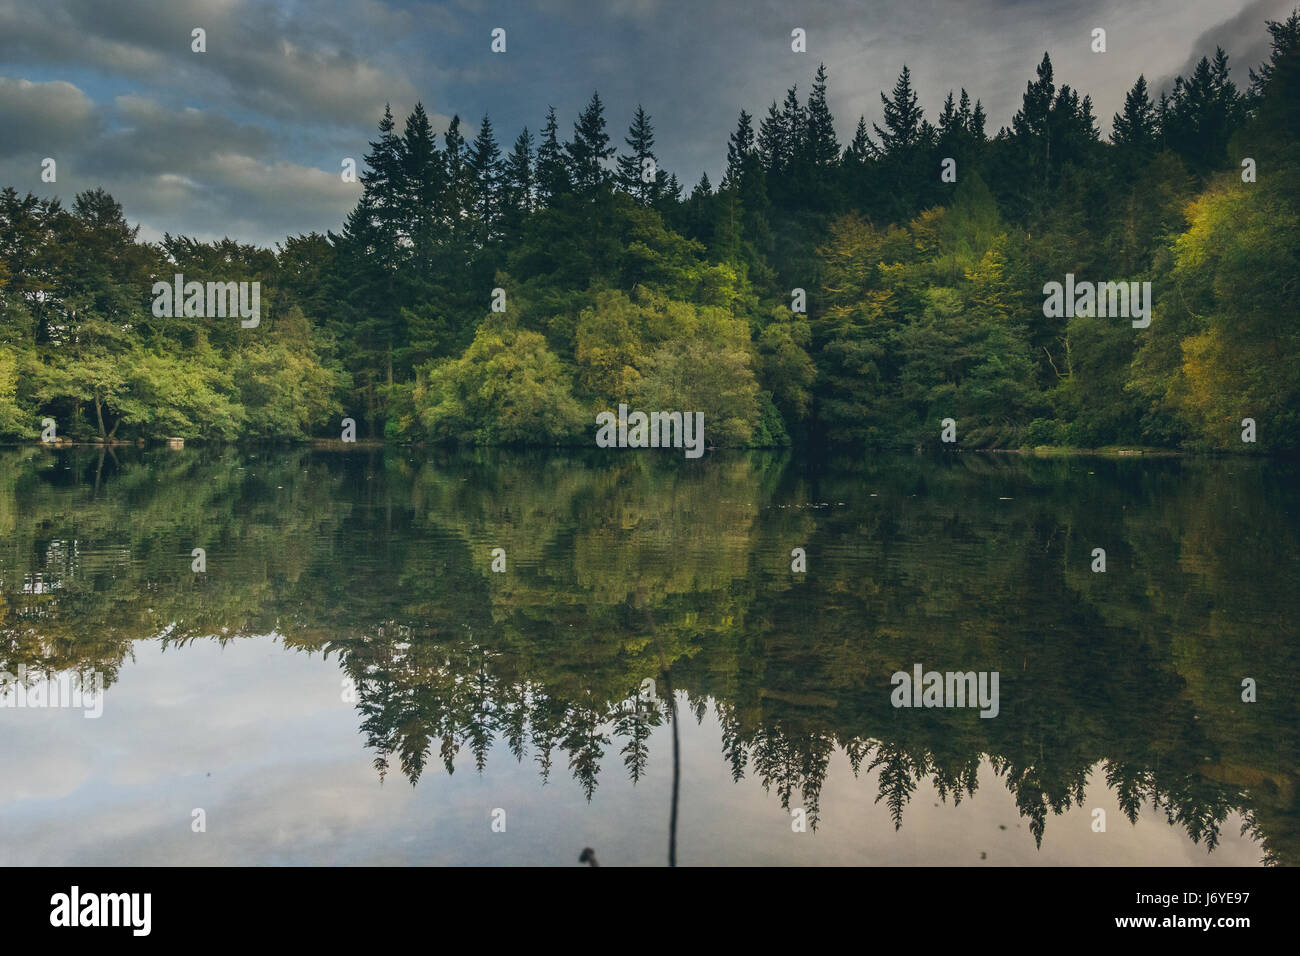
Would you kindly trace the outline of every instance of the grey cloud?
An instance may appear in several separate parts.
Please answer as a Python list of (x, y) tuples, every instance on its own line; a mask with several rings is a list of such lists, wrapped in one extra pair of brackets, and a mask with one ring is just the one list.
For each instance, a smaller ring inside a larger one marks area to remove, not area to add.
[(1171, 91), (1177, 75), (1190, 76), (1202, 57), (1213, 57), (1216, 47), (1221, 47), (1228, 53), (1232, 80), (1243, 91), (1249, 84), (1249, 70), (1256, 68), (1267, 59), (1271, 49), (1271, 39), (1266, 31), (1265, 22), (1269, 20), (1283, 21), (1297, 5), (1296, 0), (1253, 0), (1238, 14), (1218, 24), (1200, 35), (1180, 68), (1161, 77), (1151, 86), (1156, 95), (1162, 90)]
[(194, 170), (208, 162), (210, 157), (231, 154), (263, 156), (273, 149), (274, 142), (269, 131), (250, 124), (241, 124), (219, 114), (191, 108), (173, 112), (152, 99), (132, 94), (118, 97), (114, 102), (114, 115), (119, 127), (105, 133), (94, 148), (98, 166), (105, 175), (118, 177), (143, 176), (172, 171)]
[(61, 81), (36, 83), (23, 79), (0, 77), (0, 157), (42, 157), (54, 154), (65, 148), (83, 143), (94, 134), (97, 124), (92, 101), (77, 86)]
[[(1103, 132), (1138, 74), (1170, 76), (1221, 42), (1232, 56), (1238, 81), (1264, 56), (1264, 19), (1284, 16), (1295, 0), (1150, 0), (1139, 7), (1123, 0), (902, 0), (819, 0), (794, 6), (783, 0), (700, 4), (694, 0), (616, 0), (612, 6), (572, 0), (503, 4), (464, 0), (429, 5), (408, 0), (323, 0), (306, 5), (236, 0), (44, 0), (40, 18), (16, 0), (0, 0), (0, 62), (32, 67), (30, 76), (75, 78), (96, 102), (66, 83), (0, 91), (0, 183), (48, 194), (29, 155), (14, 153), (14, 139), (59, 141), (70, 162), (59, 162), (59, 194), (100, 184), (112, 190), (148, 236), (167, 231), (271, 243), (292, 232), (338, 227), (356, 195), (336, 174), (342, 157), (362, 158), (386, 101), (400, 126), (418, 98), (440, 132), (456, 112), (468, 138), (486, 110), (505, 149), (525, 124), (537, 132), (548, 104), (556, 105), (564, 137), (594, 88), (606, 103), (609, 134), (620, 150), (633, 109), (642, 103), (655, 122), (659, 161), (689, 187), (704, 169), (716, 183), (724, 163), (726, 140), (742, 108), (759, 118), (793, 84), (805, 98), (819, 61), (830, 70), (830, 104), (841, 140), (849, 139), (859, 115), (880, 122), (880, 90), (890, 90), (904, 62), (932, 122), (948, 90), (964, 87), (985, 106), (990, 134), (1009, 122), (1045, 49), (1051, 53), (1057, 79), (1091, 95)], [(488, 31), (499, 24), (510, 32), (509, 54), (488, 54)], [(1088, 50), (1092, 26), (1107, 29), (1109, 50), (1102, 56)], [(208, 54), (190, 53), (189, 34), (194, 25), (207, 29)], [(792, 54), (789, 35), (795, 25), (808, 30), (808, 53)]]
[[(309, 122), (350, 123), (372, 118), (388, 98), (414, 98), (414, 88), (401, 72), (390, 72), (351, 50), (357, 39), (357, 10), (349, 5), (314, 5), (292, 14), (246, 0), (217, 4), (203, 0), (176, 0), (162, 5), (154, 0), (116, 0), (112, 5), (91, 0), (46, 0), (39, 19), (14, 1), (0, 0), (0, 60), (23, 64), (86, 66), (156, 82), (164, 75), (168, 87), (187, 89), (279, 118)], [(371, 0), (358, 8), (370, 16), (365, 33), (382, 50), (384, 40), (373, 33), (376, 24), (397, 30), (409, 27), (410, 17)], [(198, 26), (206, 31), (206, 53), (191, 51), (191, 31)]]
[[(26, 156), (0, 157), (0, 181), (44, 195), (53, 190), (66, 200), (82, 189), (103, 186), (123, 204), (130, 221), (141, 223), (143, 239), (156, 239), (166, 231), (213, 239), (228, 235), (268, 245), (297, 232), (336, 228), (356, 200), (360, 186), (343, 182), (340, 175), (342, 155), (326, 170), (290, 162), (278, 156), (273, 135), (259, 126), (237, 123), (219, 114), (193, 109), (171, 110), (153, 100), (133, 94), (116, 97), (107, 124), (89, 125), (60, 152), (58, 185), (40, 183), (37, 160)], [(0, 80), (0, 129), (6, 128), (6, 92), (16, 89), (49, 115), (48, 105), (51, 98), (75, 104), (85, 100), (85, 94), (70, 84), (28, 84), (24, 81)], [(34, 128), (23, 115), (17, 119), (26, 135)], [(33, 99), (31, 87), (43, 88), (44, 99)]]

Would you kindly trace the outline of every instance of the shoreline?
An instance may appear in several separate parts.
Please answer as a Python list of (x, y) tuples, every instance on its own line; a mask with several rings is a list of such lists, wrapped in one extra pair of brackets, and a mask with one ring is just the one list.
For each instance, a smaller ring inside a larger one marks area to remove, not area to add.
[[(881, 449), (868, 449), (864, 447), (818, 446), (811, 453), (818, 457), (829, 455), (872, 453), (918, 454), (924, 451), (1023, 456), (1033, 458), (1250, 458), (1285, 459), (1294, 456), (1290, 453), (1247, 450), (1166, 448), (1155, 446), (1103, 446), (1096, 448), (1069, 446), (1025, 446), (1009, 448), (926, 448), (900, 446)], [(448, 445), (413, 442), (395, 442), (378, 439), (360, 439), (350, 442), (329, 438), (313, 438), (297, 442), (234, 442), (212, 443), (196, 441), (189, 448), (303, 448), (326, 451), (371, 451), (390, 448), (464, 451), (507, 450), (532, 452), (542, 450), (571, 452), (592, 449), (589, 445)], [(182, 450), (188, 446), (163, 440), (143, 441), (77, 441), (60, 439), (52, 444), (39, 441), (0, 441), (0, 447), (61, 449), (78, 448), (118, 449), (123, 448)], [(709, 450), (729, 452), (789, 452), (794, 445), (725, 448)]]

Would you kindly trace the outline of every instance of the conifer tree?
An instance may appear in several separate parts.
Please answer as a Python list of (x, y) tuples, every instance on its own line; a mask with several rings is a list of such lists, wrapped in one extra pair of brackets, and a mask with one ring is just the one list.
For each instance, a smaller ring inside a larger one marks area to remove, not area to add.
[(1229, 138), (1246, 119), (1246, 101), (1229, 78), (1228, 55), (1217, 47), (1214, 59), (1202, 57), (1190, 78), (1176, 77), (1165, 122), (1165, 131), (1169, 147), (1181, 154), (1192, 170), (1204, 174), (1225, 161)]
[(960, 91), (960, 96), (957, 114), (959, 122), (969, 133), (972, 121), (972, 113), (970, 99), (966, 89), (963, 87)]
[(844, 158), (845, 162), (863, 165), (877, 154), (877, 147), (871, 139), (866, 127), (865, 118), (860, 116), (853, 139), (846, 149)]
[(520, 222), (533, 208), (533, 196), (535, 185), (535, 166), (531, 132), (526, 126), (517, 138), (511, 152), (504, 161), (502, 173), (502, 191), (503, 213), (512, 228), (517, 229)]
[(674, 203), (681, 201), (682, 193), (682, 187), (675, 174), (676, 173), (669, 174), (665, 188), (663, 192), (662, 199)]
[(770, 172), (782, 167), (789, 137), (784, 118), (774, 99), (766, 117), (761, 121), (758, 136), (758, 148), (765, 169)]
[(1036, 72), (1036, 79), (1028, 83), (1022, 98), (1022, 107), (1012, 118), (1012, 132), (1023, 168), (1026, 187), (1039, 198), (1048, 185), (1053, 158), (1052, 151), (1052, 116), (1056, 93), (1050, 56), (1045, 52)]
[(748, 112), (742, 109), (738, 121), (737, 128), (729, 137), (727, 148), (727, 167), (722, 183), (724, 189), (738, 187), (745, 173), (746, 164), (754, 154), (755, 140), (752, 124), (752, 118)]
[(571, 166), (573, 183), (578, 192), (587, 196), (593, 195), (609, 182), (611, 174), (604, 164), (615, 152), (607, 134), (603, 105), (597, 93), (593, 93), (592, 98), (575, 123), (573, 139), (565, 147)]
[(904, 65), (893, 90), (892, 98), (881, 93), (885, 129), (873, 124), (883, 152), (887, 155), (903, 154), (922, 144), (928, 132), (928, 127), (923, 118), (923, 112), (918, 104), (918, 96), (912, 88), (909, 68)]
[(1027, 84), (1021, 108), (1012, 119), (1012, 131), (1019, 137), (1041, 137), (1046, 135), (1048, 131), (1049, 116), (1054, 97), (1055, 90), (1052, 66), (1049, 55), (1045, 52), (1042, 60), (1037, 68), (1037, 78)]
[(444, 154), (447, 177), (447, 185), (445, 209), (452, 245), (458, 249), (464, 248), (469, 227), (466, 221), (466, 213), (473, 206), (474, 187), (467, 161), (466, 141), (460, 130), (460, 120), (458, 115), (454, 115), (444, 136)]
[(1142, 152), (1148, 151), (1154, 146), (1156, 138), (1156, 108), (1150, 99), (1144, 75), (1140, 75), (1126, 96), (1122, 114), (1118, 112), (1113, 116), (1111, 141), (1116, 145)]
[(539, 198), (549, 206), (560, 196), (571, 191), (572, 183), (563, 148), (558, 139), (558, 124), (554, 107), (548, 107), (547, 117), (536, 159), (536, 176)]
[(806, 152), (808, 160), (814, 168), (826, 168), (834, 165), (839, 157), (839, 148), (832, 116), (827, 102), (826, 89), (827, 72), (823, 63), (818, 67), (807, 107)]
[(782, 109), (782, 124), (785, 134), (781, 159), (778, 169), (787, 170), (803, 161), (806, 147), (807, 124), (807, 113), (799, 101), (797, 93), (797, 86), (791, 86), (787, 92)]
[(379, 124), (379, 138), (369, 143), (370, 151), (362, 158), (366, 168), (360, 177), (363, 188), (363, 196), (358, 208), (359, 215), (348, 222), (343, 235), (357, 239), (372, 250), (376, 260), (393, 266), (401, 230), (403, 174), (403, 143), (394, 131), (395, 125), (390, 106), (386, 105), (384, 115)]
[(981, 101), (977, 99), (975, 102), (968, 129), (973, 139), (978, 143), (982, 143), (985, 138), (986, 115), (982, 107)]
[(489, 116), (485, 113), (478, 134), (470, 147), (466, 161), (471, 174), (474, 191), (474, 211), (479, 224), (480, 239), (485, 242), (494, 236), (499, 215), (499, 197), (502, 168), (499, 148), (495, 138)]
[(1267, 29), (1271, 38), (1271, 49), (1268, 61), (1249, 71), (1251, 99), (1256, 103), (1257, 119), (1262, 129), (1275, 134), (1286, 144), (1300, 138), (1300, 111), (1295, 107), (1300, 101), (1300, 9), (1296, 9), (1285, 21), (1267, 21)]
[[(657, 174), (657, 159), (653, 151), (654, 143), (653, 128), (649, 117), (639, 103), (625, 141), (632, 152), (618, 156), (617, 164), (618, 168), (617, 180), (621, 188), (644, 203), (652, 203), (657, 197), (659, 182)], [(652, 175), (649, 181), (645, 180), (646, 160), (651, 162)]]
[(427, 268), (431, 265), (435, 247), (442, 239), (440, 218), (444, 201), (446, 175), (442, 157), (424, 107), (418, 102), (407, 120), (400, 146), (401, 188), (401, 233), (409, 239), (409, 253), (420, 266)]

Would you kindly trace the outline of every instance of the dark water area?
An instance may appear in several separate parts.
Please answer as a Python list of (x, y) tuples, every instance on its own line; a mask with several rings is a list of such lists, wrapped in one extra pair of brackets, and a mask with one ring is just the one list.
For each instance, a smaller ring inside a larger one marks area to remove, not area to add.
[[(1300, 478), (1296, 464), (1258, 459), (1029, 458), (1012, 455), (805, 457), (790, 453), (712, 453), (694, 462), (675, 452), (426, 453), (394, 448), (355, 451), (0, 447), (0, 733), (0, 864), (453, 863), (574, 865), (585, 846), (605, 865), (665, 863), (673, 839), (678, 864), (1297, 864), (1299, 860), (1297, 685), (1300, 680)], [(893, 674), (922, 671), (998, 674), (996, 717), (971, 706), (897, 707)], [(93, 706), (15, 706), (36, 684), (104, 685)]]

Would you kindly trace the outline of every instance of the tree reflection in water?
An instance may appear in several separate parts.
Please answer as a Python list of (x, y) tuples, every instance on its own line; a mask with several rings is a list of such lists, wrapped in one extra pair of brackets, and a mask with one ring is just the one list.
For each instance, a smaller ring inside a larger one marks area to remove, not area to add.
[[(1049, 816), (1080, 804), (1090, 771), (1099, 766), (1128, 818), (1150, 805), (1211, 851), (1229, 814), (1238, 812), (1269, 863), (1297, 863), (1296, 629), (1297, 483), (1294, 465), (1266, 461), (1054, 459), (975, 455), (837, 460), (810, 465), (785, 453), (716, 454), (692, 463), (667, 455), (428, 454), (410, 452), (50, 450), (0, 449), (0, 671), (23, 665), (103, 674), (109, 689), (135, 642), (227, 641), (276, 632), (286, 648), (330, 656), (356, 685), (358, 719), (381, 779), (394, 767), (414, 785), (434, 759), (449, 775), (469, 761), (482, 773), (496, 741), (548, 780), (558, 758), (591, 800), (612, 759), (636, 783), (648, 768), (653, 730), (672, 729), (674, 774), (668, 861), (675, 862), (679, 719), (714, 712), (722, 729), (721, 752), (735, 781), (752, 774), (789, 809), (796, 796), (814, 828), (831, 755), (843, 751), (855, 774), (872, 773), (897, 829), (923, 781), (955, 804), (975, 793), (980, 765), (990, 763), (1041, 846)], [(1001, 714), (990, 721), (967, 709), (893, 709), (888, 676), (917, 662), (943, 669), (1001, 672)], [(208, 573), (190, 572), (190, 549), (207, 549)], [(790, 572), (791, 548), (807, 549), (808, 573)], [(1090, 571), (1092, 548), (1106, 547), (1109, 571)], [(507, 551), (508, 573), (490, 571), (490, 550)], [(1259, 702), (1241, 702), (1244, 677), (1259, 682)]]

